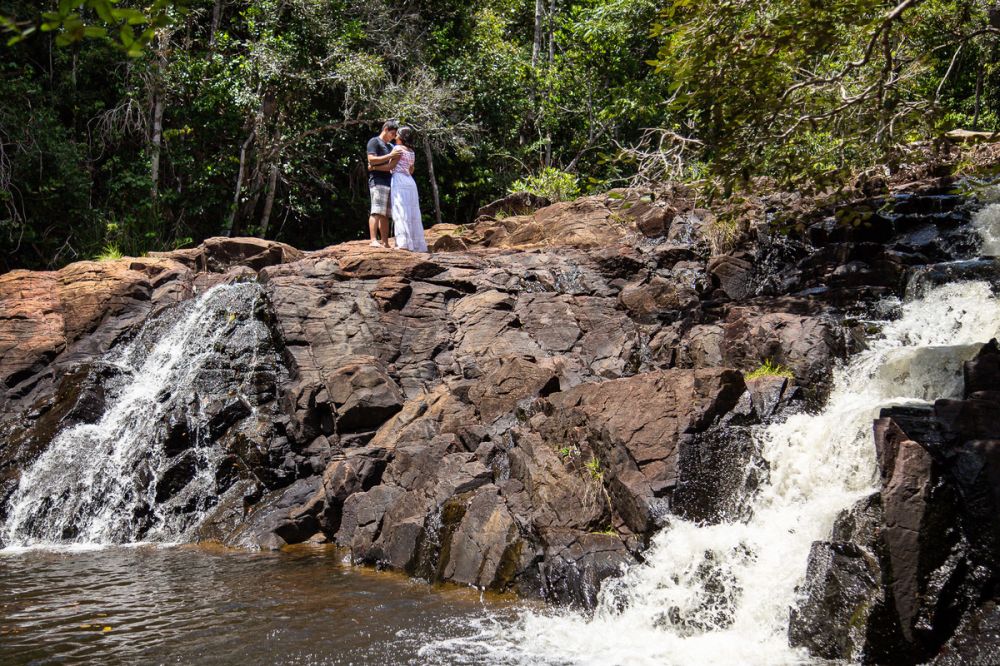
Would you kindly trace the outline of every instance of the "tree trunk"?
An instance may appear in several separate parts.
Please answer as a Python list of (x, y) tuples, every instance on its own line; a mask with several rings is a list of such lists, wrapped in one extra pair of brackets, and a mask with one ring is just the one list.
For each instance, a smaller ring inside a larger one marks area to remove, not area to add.
[(544, 0), (535, 0), (534, 30), (534, 34), (532, 56), (532, 68), (537, 67), (542, 45), (543, 35)]
[(279, 174), (279, 167), (276, 162), (271, 168), (267, 185), (267, 192), (266, 196), (260, 224), (260, 237), (266, 239), (269, 225), (269, 221), (273, 207), (277, 182)]
[(154, 201), (158, 198), (162, 144), (163, 119), (165, 107), (165, 95), (164, 84), (166, 65), (166, 52), (170, 36), (162, 29), (158, 36), (158, 44), (156, 58), (155, 75), (153, 85), (153, 106), (152, 129), (150, 140), (151, 144), (151, 165), (150, 169), (151, 191), (151, 196)]
[(242, 189), (246, 166), (246, 158), (247, 152), (251, 144), (255, 137), (255, 130), (252, 130), (250, 134), (242, 145), (240, 151), (239, 166), (233, 201), (230, 214), (225, 231), (225, 236), (233, 236), (235, 222), (238, 211), (240, 207), (239, 203)]
[(424, 140), (424, 150), (427, 163), (428, 172), (433, 198), (435, 214), (435, 224), (440, 224), (442, 221), (439, 192), (438, 186), (436, 180), (433, 161), (432, 150), (429, 141)]
[[(556, 9), (556, 0), (550, 0), (548, 20), (548, 70), (550, 78), (554, 65), (555, 44), (554, 25), (554, 20)], [(544, 163), (546, 167), (551, 167), (552, 163), (552, 141), (551, 130), (547, 128), (545, 139), (545, 152)], [(551, 87), (545, 91), (547, 100), (551, 97)]]
[(975, 93), (974, 114), (972, 122), (972, 130), (976, 132), (979, 128), (979, 119), (981, 108), (981, 97), (984, 69), (983, 64), (981, 61), (978, 66)]
[(222, 8), (223, 0), (215, 0), (214, 4), (208, 45), (210, 50), (215, 46), (216, 35), (220, 27), (221, 21)]

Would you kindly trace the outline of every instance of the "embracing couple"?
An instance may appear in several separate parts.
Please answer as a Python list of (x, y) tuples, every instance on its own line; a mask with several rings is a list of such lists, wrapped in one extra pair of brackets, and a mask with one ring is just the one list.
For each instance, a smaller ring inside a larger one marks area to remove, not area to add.
[(389, 219), (393, 221), (396, 248), (422, 252), (427, 252), (420, 212), (417, 187), (412, 176), (415, 164), (414, 133), (411, 127), (399, 127), (395, 121), (385, 121), (379, 135), (370, 139), (367, 145), (367, 157), (371, 203), (369, 222), (372, 247), (389, 247)]

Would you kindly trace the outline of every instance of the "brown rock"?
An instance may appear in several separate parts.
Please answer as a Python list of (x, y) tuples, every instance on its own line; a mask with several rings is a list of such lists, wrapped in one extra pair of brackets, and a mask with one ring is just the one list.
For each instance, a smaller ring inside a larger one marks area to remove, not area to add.
[(501, 415), (513, 411), (519, 401), (530, 396), (546, 395), (559, 389), (558, 377), (550, 370), (543, 369), (539, 365), (518, 357), (501, 359), (496, 368), (488, 373), (469, 390), (469, 400), (476, 405), (484, 423), (490, 423)]
[(478, 209), (476, 218), (486, 217), (493, 218), (501, 214), (509, 216), (514, 215), (525, 215), (533, 212), (538, 209), (551, 205), (552, 201), (528, 192), (517, 192), (492, 202)]
[(253, 237), (215, 237), (206, 239), (199, 247), (168, 252), (149, 252), (150, 257), (169, 259), (183, 264), (196, 271), (204, 272), (223, 273), (235, 266), (243, 266), (256, 271), (268, 266), (297, 261), (304, 256), (303, 252), (286, 244)]
[(697, 294), (693, 289), (667, 280), (659, 276), (654, 276), (647, 282), (628, 285), (622, 291), (619, 297), (620, 302), (634, 318), (640, 321), (653, 321), (659, 315), (676, 314), (699, 303)]
[(836, 360), (845, 354), (844, 340), (835, 324), (825, 318), (780, 312), (762, 313), (752, 308), (734, 308), (723, 325), (724, 331), (720, 346), (723, 362), (750, 371), (767, 359), (791, 369), (797, 381), (804, 386), (822, 386)]
[(324, 380), (330, 400), (335, 407), (337, 418), (336, 426), (339, 433), (374, 430), (402, 408), (403, 396), (399, 388), (386, 372), (373, 362), (357, 362), (338, 368), (331, 373), (324, 375)]

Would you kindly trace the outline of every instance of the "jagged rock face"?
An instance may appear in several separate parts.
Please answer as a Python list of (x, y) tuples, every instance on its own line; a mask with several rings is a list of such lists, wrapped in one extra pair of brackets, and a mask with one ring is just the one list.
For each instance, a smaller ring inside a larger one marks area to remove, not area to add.
[[(100, 359), (146, 321), (216, 284), (248, 280), (260, 283), (263, 297), (253, 315), (268, 331), (255, 401), (232, 400), (221, 374), (203, 392), (197, 410), (179, 407), (150, 427), (175, 464), (155, 482), (155, 495), (168, 502), (182, 492), (197, 465), (189, 452), (195, 430), (228, 453), (216, 471), (218, 492), (195, 537), (266, 549), (311, 539), (338, 543), (359, 562), (388, 566), (431, 580), (505, 589), (592, 605), (601, 580), (639, 558), (651, 534), (671, 514), (703, 522), (738, 517), (765, 468), (746, 428), (807, 397), (818, 400), (833, 363), (854, 345), (839, 304), (901, 289), (910, 259), (876, 248), (863, 233), (811, 228), (805, 240), (762, 238), (730, 255), (710, 257), (713, 216), (680, 199), (668, 201), (625, 192), (530, 210), (540, 201), (489, 212), (472, 229), (443, 225), (427, 232), (436, 252), (425, 256), (350, 243), (311, 253), (257, 239), (211, 239), (198, 248), (116, 262), (75, 264), (59, 272), (0, 276), (0, 377), (5, 415), (0, 426), (0, 490), (8, 494), (58, 431), (100, 415), (113, 373)], [(931, 492), (907, 466), (899, 474), (899, 507), (884, 496), (885, 513), (910, 518), (911, 504)], [(797, 379), (744, 383), (742, 373), (768, 359), (791, 368)], [(846, 547), (827, 557), (859, 581), (875, 575)], [(892, 221), (890, 240), (908, 231), (919, 210)], [(939, 554), (934, 550), (909, 573), (913, 587)], [(993, 444), (975, 441), (970, 456), (987, 455)], [(893, 459), (911, 460), (912, 447), (898, 447)]]
[(991, 663), (996, 659), (995, 602), (1000, 561), (1000, 495), (998, 489), (1000, 418), (1000, 350), (995, 339), (964, 365), (965, 391), (962, 400), (937, 400), (932, 407), (896, 407), (885, 410), (875, 424), (875, 440), (881, 479), (881, 492), (842, 518), (832, 541), (813, 544), (804, 603), (792, 613), (790, 640), (825, 658), (859, 660), (869, 663), (921, 663), (939, 654), (934, 663)]

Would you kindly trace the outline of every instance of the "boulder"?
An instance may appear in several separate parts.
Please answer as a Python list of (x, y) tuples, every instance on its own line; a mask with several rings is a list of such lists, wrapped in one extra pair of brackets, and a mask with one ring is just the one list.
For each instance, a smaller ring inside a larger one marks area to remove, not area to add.
[(501, 215), (505, 216), (530, 214), (536, 210), (551, 205), (551, 201), (543, 197), (527, 192), (517, 192), (492, 202), (478, 209), (475, 218), (494, 218)]
[(738, 301), (747, 298), (751, 292), (752, 263), (745, 258), (728, 255), (716, 256), (708, 263), (707, 270), (711, 274), (716, 285), (730, 298)]
[(338, 433), (346, 433), (370, 430), (374, 430), (403, 407), (403, 395), (398, 386), (386, 372), (373, 362), (357, 362), (338, 368), (324, 377), (328, 397), (336, 410), (336, 425)]
[(166, 252), (150, 252), (150, 257), (174, 260), (200, 272), (223, 273), (236, 266), (245, 267), (257, 272), (267, 266), (296, 261), (304, 257), (304, 253), (286, 244), (253, 237), (214, 237), (207, 239), (196, 248)]
[(841, 328), (832, 320), (826, 317), (779, 312), (762, 313), (756, 308), (737, 307), (731, 310), (723, 326), (723, 335), (720, 346), (723, 363), (751, 371), (766, 359), (789, 368), (800, 385), (810, 387), (825, 386), (835, 361), (846, 354), (846, 344)]

